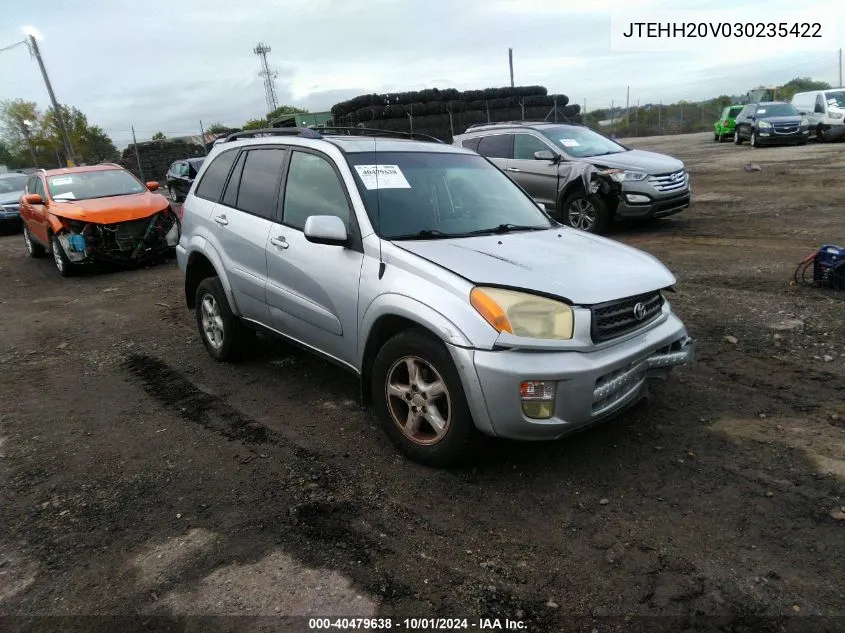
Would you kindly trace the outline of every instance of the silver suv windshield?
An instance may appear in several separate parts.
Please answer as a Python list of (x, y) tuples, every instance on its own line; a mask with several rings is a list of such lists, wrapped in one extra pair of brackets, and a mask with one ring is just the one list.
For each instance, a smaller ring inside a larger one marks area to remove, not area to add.
[(456, 153), (398, 152), (364, 152), (346, 154), (366, 207), (370, 220), (377, 233), (385, 239), (437, 239), (519, 231), (551, 229), (553, 223), (522, 190), (497, 168), (480, 156)]
[(586, 127), (567, 125), (556, 126), (537, 128), (541, 133), (564, 151), (567, 155), (578, 158), (584, 158), (619, 153), (629, 150), (610, 139)]

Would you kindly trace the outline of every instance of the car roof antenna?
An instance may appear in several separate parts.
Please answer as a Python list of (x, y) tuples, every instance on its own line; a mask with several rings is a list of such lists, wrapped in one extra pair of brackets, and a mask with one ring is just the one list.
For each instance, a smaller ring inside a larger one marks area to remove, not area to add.
[(378, 176), (379, 168), (377, 154), (377, 140), (374, 135), (373, 140), (374, 160), (375, 164), (374, 169), (375, 173), (377, 224), (377, 235), (379, 242), (379, 267), (378, 278), (382, 280), (385, 270), (385, 263), (382, 254), (382, 239), (380, 233), (381, 229), (380, 222), (380, 190), (378, 180)]

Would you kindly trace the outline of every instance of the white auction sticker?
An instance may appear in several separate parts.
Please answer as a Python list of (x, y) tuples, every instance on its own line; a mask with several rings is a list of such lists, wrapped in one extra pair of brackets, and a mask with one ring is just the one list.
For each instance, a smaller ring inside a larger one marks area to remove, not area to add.
[(54, 186), (64, 185), (73, 183), (73, 179), (68, 176), (64, 177), (55, 177), (51, 179), (50, 184)]
[(575, 147), (579, 146), (579, 144), (577, 140), (573, 139), (560, 139), (560, 142), (566, 147)]
[(355, 167), (365, 186), (368, 190), (379, 189), (394, 189), (411, 188), (411, 187), (398, 165), (356, 165)]

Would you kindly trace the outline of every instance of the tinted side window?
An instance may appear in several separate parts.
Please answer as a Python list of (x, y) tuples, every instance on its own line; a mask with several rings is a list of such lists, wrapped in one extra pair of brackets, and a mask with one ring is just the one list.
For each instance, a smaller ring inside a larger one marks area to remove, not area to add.
[(483, 155), (489, 158), (497, 158), (508, 159), (512, 157), (513, 135), (507, 134), (484, 136), (479, 144), (478, 152)]
[(322, 157), (308, 153), (295, 151), (292, 156), (286, 184), (283, 211), (283, 223), (301, 231), (308, 217), (314, 215), (333, 215), (341, 218), (349, 226), (350, 210), (344, 187), (332, 165)]
[(214, 159), (205, 172), (196, 190), (196, 196), (216, 202), (219, 200), (230, 170), (238, 154), (237, 150), (229, 150), (220, 154)]
[(37, 179), (36, 175), (29, 178), (26, 187), (26, 193), (28, 194), (35, 193), (35, 188)]
[(40, 178), (36, 177), (35, 181), (35, 185), (34, 192), (40, 195), (42, 199), (46, 200), (46, 194), (45, 190), (44, 185)]
[(817, 113), (825, 113), (825, 104), (823, 96), (820, 94), (816, 96), (815, 111)]
[(238, 191), (236, 208), (267, 219), (274, 219), (276, 204), (276, 196), (286, 154), (286, 150), (275, 148), (264, 148), (247, 151)]
[(516, 134), (514, 137), (514, 147), (513, 156), (515, 160), (534, 160), (534, 153), (541, 151), (550, 151), (548, 146), (539, 139), (531, 134)]
[(481, 137), (475, 137), (477, 138), (472, 138), (462, 141), (462, 145), (463, 147), (477, 152), (479, 144)]
[(239, 156), (228, 182), (225, 192), (222, 198), (221, 203), (232, 208), (236, 206), (239, 185), (240, 183), (241, 175), (246, 156), (246, 152), (242, 152)]

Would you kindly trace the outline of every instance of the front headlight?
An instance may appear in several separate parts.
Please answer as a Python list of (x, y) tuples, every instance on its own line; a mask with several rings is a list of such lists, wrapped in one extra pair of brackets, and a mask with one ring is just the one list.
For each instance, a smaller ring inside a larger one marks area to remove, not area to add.
[(628, 170), (620, 171), (622, 170), (614, 170), (609, 175), (618, 182), (631, 181), (640, 181), (644, 180), (648, 177), (648, 173)]
[(761, 121), (758, 123), (758, 127), (763, 128), (771, 128), (772, 126), (772, 124), (766, 121)]
[(505, 332), (521, 337), (557, 340), (568, 340), (572, 338), (574, 329), (574, 313), (570, 306), (561, 302), (528, 293), (491, 287), (476, 287), (470, 293), (470, 303), (486, 321), (500, 333)]
[(839, 113), (830, 112), (829, 114), (830, 118), (834, 119), (838, 119), (843, 118), (843, 113), (839, 112)]

